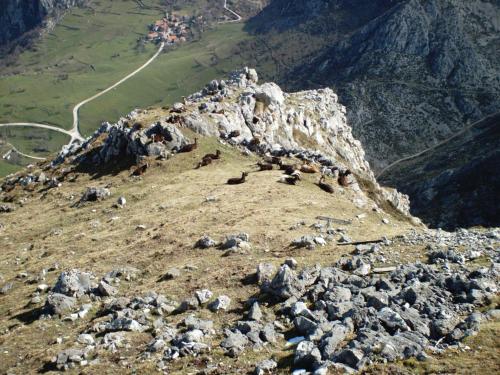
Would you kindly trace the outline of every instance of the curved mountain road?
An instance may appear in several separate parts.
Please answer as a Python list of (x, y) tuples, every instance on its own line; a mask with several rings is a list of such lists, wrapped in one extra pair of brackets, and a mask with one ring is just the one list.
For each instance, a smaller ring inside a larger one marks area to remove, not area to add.
[(77, 104), (73, 109), (73, 124), (72, 131), (77, 132), (80, 136), (82, 140), (83, 138), (79, 130), (79, 109), (86, 104), (94, 100), (110, 91), (134, 76), (140, 72), (152, 63), (160, 54), (164, 48), (165, 44), (166, 43), (162, 42), (157, 52), (145, 63), (140, 67), (128, 75), (111, 86), (89, 98)]
[(12, 144), (8, 143), (10, 150), (1, 157), (4, 159), (8, 159), (8, 156), (13, 152), (14, 152), (24, 157), (33, 159), (38, 160), (46, 160), (46, 158), (29, 155), (24, 153), (20, 151), (14, 146)]
[[(59, 132), (67, 135), (71, 137), (70, 144), (76, 141), (81, 142), (85, 140), (79, 129), (79, 111), (81, 107), (90, 102), (105, 94), (136, 75), (152, 63), (160, 54), (164, 48), (165, 44), (162, 42), (157, 52), (145, 63), (140, 67), (128, 75), (112, 85), (97, 94), (96, 94), (91, 97), (84, 100), (73, 107), (73, 124), (71, 130), (66, 130), (54, 125), (36, 123), (26, 122), (5, 123), (1, 123), (0, 127), (35, 127)], [(21, 153), (15, 147), (11, 145), (13, 150), (26, 157), (41, 160), (45, 160), (45, 159)]]
[(220, 23), (229, 23), (238, 22), (242, 20), (242, 18), (239, 14), (227, 7), (227, 0), (224, 0), (224, 4), (223, 8), (237, 18), (233, 20), (223, 21), (218, 22)]
[(407, 161), (418, 157), (443, 145), (447, 143), (465, 133), (478, 124), (488, 119), (500, 114), (500, 112), (496, 112), (477, 121), (469, 125), (463, 129), (459, 132), (447, 138), (440, 142), (415, 154), (399, 159), (395, 161), (387, 166), (380, 172), (376, 176), (377, 180), (385, 173), (396, 165), (405, 161)]

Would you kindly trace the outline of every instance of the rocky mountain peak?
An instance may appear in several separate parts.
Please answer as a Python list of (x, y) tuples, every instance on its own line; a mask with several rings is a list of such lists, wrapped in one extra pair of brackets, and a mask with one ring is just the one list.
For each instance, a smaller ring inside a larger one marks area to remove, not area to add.
[[(191, 95), (182, 103), (174, 104), (169, 114), (152, 123), (137, 125), (141, 111), (134, 111), (114, 124), (104, 123), (94, 135), (82, 145), (67, 146), (54, 161), (53, 167), (65, 162), (79, 163), (104, 164), (126, 155), (137, 160), (151, 156), (168, 157), (190, 142), (179, 130), (186, 128), (202, 136), (215, 137), (224, 143), (243, 148), (244, 152), (262, 155), (289, 156), (320, 164), (326, 173), (334, 175), (339, 171), (351, 170), (357, 178), (352, 189), (358, 192), (355, 204), (361, 207), (373, 204), (377, 207), (389, 207), (409, 217), (409, 198), (393, 189), (383, 188), (378, 184), (368, 163), (361, 143), (353, 137), (351, 129), (347, 124), (345, 107), (339, 103), (337, 95), (329, 88), (285, 94), (277, 84), (268, 82), (259, 85), (257, 71), (245, 67), (244, 69), (230, 73), (228, 80), (212, 81), (200, 91)], [(154, 142), (156, 136), (162, 137), (163, 143)]]

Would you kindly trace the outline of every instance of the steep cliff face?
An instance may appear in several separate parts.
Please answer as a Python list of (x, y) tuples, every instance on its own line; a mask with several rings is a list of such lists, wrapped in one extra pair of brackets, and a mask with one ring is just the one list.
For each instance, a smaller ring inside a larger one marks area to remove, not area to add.
[(395, 3), (386, 11), (354, 32), (346, 35), (326, 51), (315, 58), (313, 63), (298, 67), (285, 79), (294, 87), (302, 86), (304, 81), (313, 85), (333, 85), (348, 110), (347, 116), (355, 134), (364, 144), (371, 166), (378, 169), (397, 159), (417, 152), (436, 143), (460, 130), (468, 122), (476, 121), (500, 109), (499, 70), (498, 63), (500, 52), (495, 46), (499, 40), (500, 22), (500, 5), (491, 1), (410, 0)]
[(28, 1), (24, 0), (2, 0), (0, 8), (0, 46), (10, 42), (41, 25), (47, 17), (58, 17), (61, 12), (74, 6), (83, 4), (86, 0), (32, 0)]
[[(273, 78), (289, 90), (300, 90), (305, 88), (332, 87), (339, 96), (339, 101), (346, 106), (347, 123), (352, 127), (354, 136), (361, 141), (371, 166), (377, 173), (395, 161), (418, 153), (451, 137), (470, 125), (500, 111), (500, 69), (498, 64), (500, 51), (497, 47), (500, 37), (500, 2), (485, 0), (462, 1), (444, 0), (380, 0), (355, 2), (340, 0), (307, 2), (299, 0), (292, 2), (274, 0), (251, 24), (253, 32), (269, 40), (266, 48), (276, 50), (274, 56), (294, 55), (282, 65)], [(470, 173), (483, 170), (483, 165), (491, 165), (469, 153), (470, 158), (448, 157), (447, 150), (453, 155), (463, 155), (463, 146), (429, 154), (430, 159), (412, 167), (397, 164), (384, 181), (409, 194), (415, 213), (424, 217), (431, 225), (471, 225), (491, 222), (491, 213), (482, 202), (482, 180)], [(493, 144), (478, 136), (472, 143), (492, 164), (498, 164), (499, 160)], [(466, 208), (448, 197), (461, 197), (467, 201)], [(433, 174), (422, 172), (426, 164), (432, 165)], [(468, 181), (467, 192), (458, 187), (464, 179)], [(294, 39), (300, 40), (300, 49), (294, 43)]]
[(411, 197), (412, 207), (411, 211), (431, 226), (452, 229), (459, 227), (482, 226), (491, 227), (500, 225), (500, 206), (498, 197), (500, 196), (500, 176), (497, 172), (500, 164), (500, 115), (495, 115), (477, 124), (468, 131), (458, 136), (452, 140), (420, 156), (402, 163), (382, 176), (381, 181), (384, 185), (394, 186)]

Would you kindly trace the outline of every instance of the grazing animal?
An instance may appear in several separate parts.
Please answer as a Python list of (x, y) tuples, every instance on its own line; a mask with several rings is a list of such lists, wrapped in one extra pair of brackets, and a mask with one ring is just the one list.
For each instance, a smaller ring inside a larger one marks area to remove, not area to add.
[(324, 182), (325, 177), (326, 176), (322, 175), (317, 184), (320, 188), (326, 192), (331, 193), (335, 192), (333, 186), (329, 184)]
[(292, 165), (286, 164), (285, 164), (280, 160), (279, 164), (280, 170), (282, 170), (288, 175), (292, 175), (292, 174), (300, 169), (296, 164), (290, 164)]
[(137, 167), (132, 173), (133, 176), (139, 176), (143, 175), (146, 171), (148, 169), (149, 165), (150, 164), (146, 163), (142, 165)]
[(202, 159), (209, 159), (216, 160), (220, 159), (221, 152), (219, 151), (221, 150), (216, 150), (216, 153), (214, 154), (210, 154), (210, 153), (205, 155)]
[(194, 141), (194, 143), (185, 145), (179, 150), (179, 153), (185, 153), (190, 152), (198, 148), (197, 138), (195, 138)]
[(319, 168), (315, 165), (309, 164), (311, 163), (305, 163), (307, 164), (303, 164), (300, 168), (300, 171), (304, 173), (318, 173), (320, 172)]
[(206, 154), (198, 164), (196, 168), (197, 169), (201, 167), (206, 166), (212, 163), (213, 160), (221, 159), (220, 158), (221, 153), (220, 150), (216, 150), (216, 153), (214, 154)]
[(227, 184), (232, 185), (241, 184), (245, 182), (246, 180), (247, 175), (248, 177), (248, 172), (242, 172), (242, 174), (241, 178), (231, 178), (227, 180)]
[(278, 182), (285, 183), (291, 185), (296, 185), (297, 182), (301, 179), (299, 174), (295, 174), (288, 176), (289, 175), (282, 176), (278, 181)]
[(258, 166), (260, 171), (262, 171), (273, 170), (273, 164), (268, 163), (258, 162), (257, 165)]
[(264, 156), (264, 161), (268, 163), (279, 165), (282, 163), (281, 158), (276, 156), (266, 156), (268, 155)]
[(340, 185), (344, 187), (348, 187), (350, 184), (348, 176), (352, 174), (352, 173), (348, 168), (347, 170), (343, 172), (339, 172), (338, 183)]
[(206, 166), (210, 164), (211, 164), (213, 159), (209, 158), (203, 158), (201, 162), (199, 162), (196, 168), (197, 169), (202, 168), (200, 167)]

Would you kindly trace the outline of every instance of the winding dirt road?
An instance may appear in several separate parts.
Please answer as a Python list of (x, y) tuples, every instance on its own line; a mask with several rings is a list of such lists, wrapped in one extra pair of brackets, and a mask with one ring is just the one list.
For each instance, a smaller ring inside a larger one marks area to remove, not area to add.
[[(156, 53), (145, 63), (140, 67), (128, 75), (99, 93), (78, 103), (73, 109), (73, 124), (71, 130), (66, 130), (54, 125), (27, 122), (5, 123), (0, 124), (0, 127), (35, 127), (59, 132), (67, 135), (71, 137), (70, 144), (76, 141), (81, 142), (85, 139), (81, 133), (79, 127), (79, 111), (81, 107), (112, 90), (137, 74), (151, 64), (160, 54), (163, 50), (165, 45), (163, 41)], [(46, 160), (41, 158), (24, 154), (20, 152), (12, 146), (16, 152), (26, 157), (41, 160)]]
[(418, 157), (443, 145), (460, 136), (478, 124), (488, 119), (500, 114), (500, 112), (496, 112), (477, 121), (469, 125), (457, 133), (432, 146), (421, 151), (415, 154), (397, 160), (387, 166), (380, 172), (376, 176), (377, 180), (385, 173), (396, 165), (402, 162), (410, 160)]
[(242, 18), (239, 14), (227, 7), (227, 0), (224, 0), (224, 6), (223, 6), (225, 10), (232, 14), (232, 15), (236, 17), (237, 18), (233, 20), (223, 21), (218, 22), (220, 23), (227, 23), (238, 22), (242, 20)]

